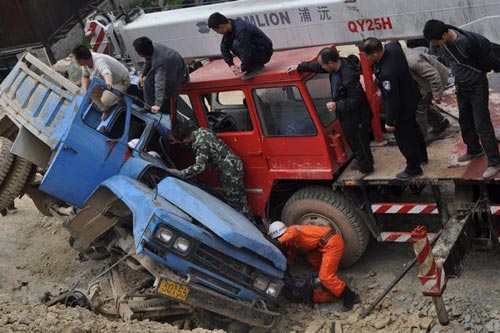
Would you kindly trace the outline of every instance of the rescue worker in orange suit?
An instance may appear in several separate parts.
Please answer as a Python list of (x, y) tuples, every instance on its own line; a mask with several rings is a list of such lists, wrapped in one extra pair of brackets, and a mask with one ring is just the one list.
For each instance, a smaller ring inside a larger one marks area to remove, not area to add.
[(340, 234), (337, 234), (333, 228), (323, 226), (307, 225), (296, 225), (288, 227), (281, 221), (275, 221), (270, 225), (268, 234), (271, 238), (275, 239), (281, 244), (286, 246), (287, 256), (289, 263), (301, 252), (306, 254), (308, 260), (317, 271), (321, 284), (326, 288), (329, 292), (322, 292), (318, 289), (313, 290), (313, 302), (317, 303), (334, 301), (332, 297), (328, 297), (331, 292), (336, 298), (343, 300), (343, 306), (345, 311), (351, 310), (353, 305), (360, 302), (359, 295), (352, 291), (336, 274), (344, 249), (344, 242)]

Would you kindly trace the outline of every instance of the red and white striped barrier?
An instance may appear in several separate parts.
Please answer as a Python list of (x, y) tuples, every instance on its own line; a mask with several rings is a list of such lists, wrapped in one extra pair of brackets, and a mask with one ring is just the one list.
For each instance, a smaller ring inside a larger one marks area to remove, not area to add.
[(397, 203), (375, 203), (371, 205), (372, 212), (376, 214), (438, 214), (437, 204), (404, 203), (406, 204)]
[(427, 231), (424, 226), (419, 226), (413, 230), (411, 234), (412, 238), (414, 251), (417, 257), (417, 262), (419, 266), (419, 272), (418, 277), (422, 286), (422, 291), (424, 295), (429, 296), (439, 297), (441, 296), (446, 283), (446, 278), (444, 270), (442, 266), (436, 264), (433, 255)]
[(110, 54), (110, 48), (108, 40), (106, 39), (105, 26), (100, 23), (96, 21), (88, 21), (85, 25), (85, 35), (91, 46), (92, 51), (99, 53)]
[[(381, 232), (380, 235), (380, 240), (383, 242), (394, 242), (411, 243), (413, 242), (411, 234), (411, 232)], [(427, 235), (430, 241), (432, 241), (436, 235), (435, 233), (428, 233)]]

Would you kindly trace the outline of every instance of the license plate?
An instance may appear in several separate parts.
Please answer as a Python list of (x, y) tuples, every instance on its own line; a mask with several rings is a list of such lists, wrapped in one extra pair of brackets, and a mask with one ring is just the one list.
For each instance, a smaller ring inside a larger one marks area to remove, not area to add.
[(160, 284), (158, 291), (160, 293), (173, 298), (184, 301), (186, 300), (189, 294), (189, 287), (181, 285), (169, 280), (163, 280)]

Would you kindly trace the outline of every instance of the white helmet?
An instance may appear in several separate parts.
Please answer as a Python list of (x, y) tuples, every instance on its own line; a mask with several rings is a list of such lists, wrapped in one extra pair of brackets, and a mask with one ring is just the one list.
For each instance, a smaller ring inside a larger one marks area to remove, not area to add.
[(276, 222), (271, 223), (269, 227), (268, 234), (271, 238), (275, 239), (279, 237), (284, 234), (287, 229), (287, 227), (283, 222), (279, 221), (274, 221)]

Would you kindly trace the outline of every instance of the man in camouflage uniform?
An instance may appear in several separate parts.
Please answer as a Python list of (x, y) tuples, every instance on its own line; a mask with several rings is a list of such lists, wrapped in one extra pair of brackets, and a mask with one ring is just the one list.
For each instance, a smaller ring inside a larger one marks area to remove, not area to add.
[(243, 164), (241, 160), (227, 145), (223, 140), (218, 137), (212, 130), (204, 128), (199, 128), (195, 130), (188, 124), (179, 124), (174, 131), (174, 138), (178, 141), (191, 145), (195, 153), (195, 163), (180, 172), (184, 178), (192, 178), (200, 174), (209, 166), (215, 169), (219, 174), (219, 179), (222, 183), (226, 198), (227, 203), (232, 207), (240, 212), (253, 222), (253, 218), (249, 206), (244, 190), (243, 175), (244, 175)]

